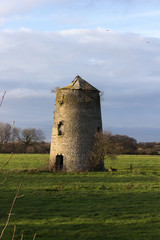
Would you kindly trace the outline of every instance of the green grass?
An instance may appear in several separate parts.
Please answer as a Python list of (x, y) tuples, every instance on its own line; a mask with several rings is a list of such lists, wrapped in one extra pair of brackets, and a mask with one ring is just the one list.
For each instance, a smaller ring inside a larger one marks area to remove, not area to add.
[[(12, 235), (14, 224), (17, 226), (15, 240), (20, 239), (22, 228), (24, 231), (24, 240), (33, 239), (34, 232), (38, 233), (36, 239), (47, 240), (70, 240), (74, 239), (79, 240), (101, 239), (116, 240), (143, 240), (160, 240), (160, 156), (130, 156), (124, 155), (118, 156), (115, 161), (105, 160), (106, 168), (111, 166), (119, 170), (116, 172), (62, 173), (56, 173), (33, 171), (29, 170), (45, 167), (49, 155), (28, 155), (23, 154), (17, 155), (15, 154), (3, 171), (0, 172), (0, 183), (7, 176), (8, 178), (6, 182), (0, 186), (0, 232), (3, 227), (7, 219), (7, 215), (21, 179), (23, 182), (20, 194), (24, 194), (24, 197), (17, 199), (13, 211), (15, 213), (11, 218), (9, 225), (5, 232), (3, 239), (5, 240), (12, 239)], [(0, 154), (0, 167), (8, 159), (9, 155)], [(131, 163), (133, 166), (133, 171), (128, 171)]]
[[(24, 170), (33, 169), (42, 168), (47, 165), (49, 157), (49, 155), (47, 154), (13, 154), (12, 158), (11, 159), (7, 165), (5, 166), (4, 170)], [(0, 167), (7, 162), (7, 161), (11, 155), (7, 154), (0, 154)]]

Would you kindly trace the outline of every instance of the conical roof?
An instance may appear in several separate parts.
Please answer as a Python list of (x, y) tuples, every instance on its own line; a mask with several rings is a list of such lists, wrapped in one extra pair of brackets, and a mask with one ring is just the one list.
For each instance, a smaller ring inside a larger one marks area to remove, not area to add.
[(78, 89), (89, 91), (98, 91), (99, 93), (99, 90), (94, 87), (86, 81), (79, 76), (76, 76), (74, 80), (67, 86), (62, 88), (63, 89), (71, 89), (80, 90)]

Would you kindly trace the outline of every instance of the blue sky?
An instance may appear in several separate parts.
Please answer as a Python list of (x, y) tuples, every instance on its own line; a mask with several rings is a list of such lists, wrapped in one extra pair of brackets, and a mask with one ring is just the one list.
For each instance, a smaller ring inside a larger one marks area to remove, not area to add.
[(1, 30), (5, 30), (6, 28), (15, 30), (25, 27), (33, 30), (46, 31), (56, 31), (75, 28), (84, 28), (88, 29), (97, 27), (112, 28), (117, 31), (124, 31), (135, 32), (146, 35), (153, 36), (159, 35), (159, 28), (160, 4), (158, 0), (152, 0), (154, 1), (146, 0), (101, 0), (97, 1), (93, 0), (83, 0), (79, 1), (75, 0), (61, 0), (57, 1), (51, 0), (46, 1), (40, 0), (33, 1), (25, 0), (22, 1), (18, 0), (7, 1), (2, 0), (1, 3)]
[(102, 101), (103, 128), (114, 133), (126, 134), (135, 138), (139, 141), (160, 141), (160, 1), (156, 0), (80, 0), (1, 0), (0, 9), (0, 95), (7, 91), (3, 105), (0, 110), (1, 121), (11, 123), (14, 119), (17, 127), (36, 127), (44, 129), (47, 140), (50, 140), (54, 106), (54, 95), (49, 91), (57, 86), (62, 87), (69, 84), (77, 74), (89, 82), (104, 93)]

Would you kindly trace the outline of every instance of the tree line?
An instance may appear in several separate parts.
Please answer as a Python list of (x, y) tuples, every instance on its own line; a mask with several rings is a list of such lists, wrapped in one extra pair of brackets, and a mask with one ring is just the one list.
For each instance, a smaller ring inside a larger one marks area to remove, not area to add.
[[(0, 153), (12, 153), (10, 152), (19, 153), (49, 153), (50, 149), (50, 143), (45, 142), (45, 135), (42, 129), (30, 128), (23, 129), (15, 127), (12, 128), (10, 124), (0, 122)], [(113, 134), (109, 131), (104, 131), (99, 138), (103, 139), (103, 146), (105, 150), (105, 154), (112, 157), (113, 156), (119, 154), (159, 154), (160, 150), (160, 143), (154, 142), (138, 142), (133, 138), (126, 135)], [(97, 146), (97, 150), (102, 147), (102, 139)]]
[(19, 153), (49, 153), (50, 145), (50, 144), (45, 142), (45, 135), (42, 129), (30, 128), (23, 129), (15, 127), (13, 127), (9, 124), (0, 122), (0, 153), (12, 153), (10, 152)]
[(160, 151), (160, 142), (137, 142), (136, 139), (133, 138), (126, 135), (122, 135), (116, 134), (114, 135), (110, 132), (104, 132), (103, 134), (105, 149), (105, 153), (111, 154), (125, 154), (150, 155), (158, 155)]

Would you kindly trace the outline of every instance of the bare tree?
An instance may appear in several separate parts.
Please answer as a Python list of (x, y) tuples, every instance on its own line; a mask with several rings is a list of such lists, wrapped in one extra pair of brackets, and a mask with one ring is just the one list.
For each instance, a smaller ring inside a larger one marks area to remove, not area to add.
[(39, 143), (45, 140), (45, 136), (43, 130), (41, 129), (30, 128), (24, 129), (23, 130), (20, 128), (13, 128), (11, 136), (11, 141), (14, 142), (18, 142), (16, 141), (24, 143), (25, 145), (29, 145), (33, 143)]
[(95, 135), (94, 145), (92, 151), (91, 150), (90, 155), (88, 159), (90, 167), (91, 167), (91, 170), (101, 170), (102, 168), (102, 167), (104, 160), (104, 145), (103, 136), (102, 132), (97, 132)]
[(36, 129), (36, 133), (35, 131), (36, 135), (35, 137), (36, 141), (37, 142), (41, 142), (45, 140), (45, 135), (42, 129)]
[[(7, 141), (9, 140), (11, 131), (15, 123), (15, 121), (13, 121), (12, 125), (8, 124), (0, 123), (0, 143), (5, 142), (3, 141)], [(0, 108), (2, 105), (4, 100), (5, 94), (6, 96), (6, 91), (5, 91), (1, 99), (0, 104)]]
[(0, 166), (0, 170), (1, 170), (8, 164), (11, 159), (13, 155), (13, 152), (5, 164), (1, 167)]
[(13, 143), (21, 140), (20, 135), (22, 130), (21, 129), (21, 128), (14, 127), (12, 130), (11, 138), (11, 142), (13, 142)]
[(29, 128), (27, 129), (22, 130), (20, 137), (20, 142), (21, 140), (24, 144), (28, 145), (32, 143), (38, 142), (42, 142), (45, 138), (43, 131), (41, 129)]
[(2, 239), (4, 232), (6, 229), (8, 225), (12, 212), (16, 199), (20, 197), (21, 196), (18, 196), (22, 183), (22, 180), (19, 186), (16, 194), (14, 198), (11, 206), (10, 211), (8, 215), (8, 217), (5, 225), (4, 228), (3, 228), (0, 236), (0, 240)]
[(10, 138), (10, 133), (11, 135), (10, 131), (11, 125), (7, 123), (4, 123), (0, 122), (0, 142), (8, 142)]
[(89, 165), (91, 166), (91, 170), (100, 170), (104, 169), (104, 157), (107, 157), (111, 159), (115, 159), (116, 157), (114, 147), (114, 143), (113, 143), (109, 140), (111, 136), (112, 135), (110, 131), (105, 131), (103, 132), (98, 132), (95, 134), (95, 138), (94, 145), (89, 157), (88, 162), (89, 160)]
[(5, 91), (1, 99), (0, 106), (1, 107), (3, 103), (4, 98), (6, 94), (6, 91)]
[(103, 134), (103, 142), (105, 157), (112, 159), (115, 159), (116, 158), (116, 154), (115, 143), (112, 139), (113, 136), (111, 132), (109, 131), (104, 131)]
[(13, 127), (15, 123), (15, 121), (13, 121), (12, 125), (8, 124), (9, 123), (4, 123), (0, 122), (0, 143), (9, 142), (11, 138), (11, 132)]
[(51, 90), (51, 93), (55, 93), (53, 94), (57, 93), (57, 91), (61, 88), (57, 86), (55, 88)]
[[(9, 223), (12, 213), (13, 208), (15, 203), (17, 199), (24, 196), (25, 195), (21, 195), (19, 196), (20, 189), (22, 185), (22, 181), (21, 181), (18, 188), (15, 196), (12, 202), (10, 210), (8, 216), (6, 223), (2, 230), (0, 234), (0, 240), (1, 240), (6, 229)], [(9, 123), (7, 126), (7, 130), (5, 127), (5, 131), (2, 131), (3, 134), (1, 136), (0, 142), (2, 142), (6, 140), (10, 135), (10, 133), (14, 125), (14, 121), (13, 123), (10, 127)], [(1, 167), (0, 166), (0, 171), (8, 164), (13, 155), (13, 152), (12, 154), (6, 163)], [(16, 228), (16, 226), (14, 226), (13, 234), (12, 236), (12, 240), (14, 240)], [(0, 103), (0, 107), (1, 107), (4, 99), (4, 97), (6, 93), (7, 92), (5, 92), (2, 97), (2, 99)], [(7, 180), (7, 176), (0, 184), (1, 185)], [(35, 232), (33, 239), (34, 240), (35, 240), (36, 236), (36, 234)], [(21, 236), (21, 239), (23, 239), (23, 233)], [(2, 125), (3, 127), (3, 124)]]

